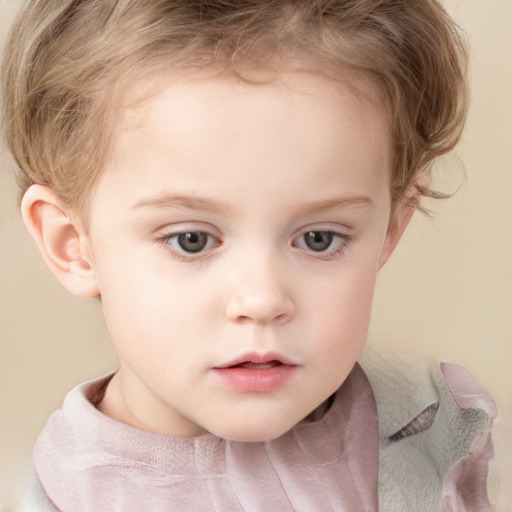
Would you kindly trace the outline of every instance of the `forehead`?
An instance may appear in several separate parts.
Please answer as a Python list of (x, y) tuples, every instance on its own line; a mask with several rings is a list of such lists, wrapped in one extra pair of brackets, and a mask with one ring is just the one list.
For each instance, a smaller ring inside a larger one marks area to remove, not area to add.
[[(283, 73), (278, 76), (257, 76), (258, 80), (248, 81), (226, 74), (214, 75), (202, 72), (196, 74), (172, 72), (142, 84), (132, 95), (139, 94), (139, 100), (125, 105), (116, 136), (115, 155), (104, 174), (112, 176), (124, 173), (123, 182), (138, 180), (137, 193), (155, 194), (158, 188), (187, 188), (186, 182), (195, 179), (207, 188), (209, 183), (220, 179), (226, 182), (226, 196), (230, 193), (228, 184), (262, 180), (275, 181), (282, 177), (288, 179), (287, 191), (299, 179), (301, 173), (310, 177), (316, 176), (315, 189), (322, 189), (322, 173), (338, 168), (340, 178), (355, 185), (366, 179), (373, 187), (390, 184), (390, 141), (387, 116), (383, 105), (369, 83), (331, 80), (317, 74), (301, 72)], [(383, 176), (384, 180), (374, 180), (367, 170)], [(222, 188), (216, 184), (216, 192), (222, 192)]]
[(212, 64), (201, 67), (182, 68), (178, 65), (170, 69), (164, 65), (148, 69), (147, 77), (142, 79), (136, 77), (132, 84), (120, 88), (114, 105), (119, 115), (118, 127), (123, 131), (142, 125), (147, 120), (148, 106), (156, 101), (173, 98), (180, 99), (203, 90), (224, 99), (226, 95), (231, 93), (244, 94), (248, 97), (250, 92), (262, 93), (280, 90), (290, 96), (300, 94), (317, 98), (330, 96), (345, 104), (351, 103), (354, 109), (358, 110), (360, 116), (372, 115), (375, 109), (380, 109), (387, 104), (383, 90), (369, 75), (347, 66), (329, 74), (327, 66), (324, 70), (317, 69), (321, 63), (315, 61), (295, 63), (296, 58), (290, 57), (290, 62), (283, 64), (278, 61), (264, 65), (241, 64), (235, 69)]

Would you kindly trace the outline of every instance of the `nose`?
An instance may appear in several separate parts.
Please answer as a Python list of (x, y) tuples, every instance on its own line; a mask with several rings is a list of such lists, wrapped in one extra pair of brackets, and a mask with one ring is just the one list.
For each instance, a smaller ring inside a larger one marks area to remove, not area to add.
[(232, 291), (225, 308), (226, 317), (231, 321), (236, 323), (251, 322), (256, 324), (285, 323), (291, 320), (295, 314), (296, 306), (289, 289), (286, 285), (287, 279), (278, 269), (273, 269), (269, 262), (260, 261), (254, 265), (245, 265), (244, 271), (237, 273), (232, 287)]

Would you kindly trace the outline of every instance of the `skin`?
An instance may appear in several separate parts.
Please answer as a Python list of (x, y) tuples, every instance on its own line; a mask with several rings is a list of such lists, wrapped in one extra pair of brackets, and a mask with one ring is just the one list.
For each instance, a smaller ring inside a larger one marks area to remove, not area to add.
[[(392, 211), (390, 192), (390, 142), (385, 109), (376, 101), (365, 100), (348, 88), (313, 75), (290, 73), (271, 83), (251, 85), (230, 77), (194, 78), (171, 75), (162, 90), (138, 107), (127, 111), (118, 134), (115, 157), (100, 177), (91, 200), (89, 231), (85, 232), (61, 206), (50, 189), (36, 185), (24, 196), (23, 215), (50, 268), (69, 290), (82, 298), (100, 295), (106, 324), (121, 365), (98, 408), (108, 416), (139, 428), (168, 435), (190, 437), (211, 433), (228, 439), (261, 440), (274, 438), (291, 429), (344, 383), (365, 343), (377, 273), (393, 250), (413, 211), (403, 205)], [(212, 368), (249, 353), (276, 352), (296, 364), (290, 378), (272, 391), (239, 391), (227, 385)], [(195, 253), (188, 252), (180, 244), (179, 233), (200, 234), (206, 245)], [(313, 239), (325, 242), (310, 247)]]

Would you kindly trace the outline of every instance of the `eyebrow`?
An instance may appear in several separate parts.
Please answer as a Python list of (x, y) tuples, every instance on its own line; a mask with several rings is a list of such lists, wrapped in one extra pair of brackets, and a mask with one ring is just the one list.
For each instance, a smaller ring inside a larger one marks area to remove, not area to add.
[[(144, 199), (131, 206), (132, 210), (141, 208), (146, 209), (181, 208), (217, 213), (228, 212), (230, 209), (227, 204), (206, 198), (183, 195), (162, 195), (151, 198)], [(368, 196), (360, 195), (351, 195), (319, 201), (305, 201), (300, 204), (296, 211), (297, 214), (302, 215), (310, 213), (319, 213), (339, 208), (346, 208), (362, 206), (369, 206), (373, 205), (373, 201)]]
[(130, 208), (135, 209), (144, 208), (148, 209), (175, 208), (181, 208), (204, 211), (216, 213), (224, 212), (229, 210), (229, 206), (223, 203), (200, 197), (195, 197), (183, 195), (163, 195), (151, 198), (144, 199), (135, 204)]
[(321, 201), (306, 201), (300, 204), (297, 210), (297, 214), (318, 213), (333, 210), (333, 209), (357, 207), (372, 206), (373, 202), (370, 197), (362, 195), (351, 195), (349, 196), (338, 197)]

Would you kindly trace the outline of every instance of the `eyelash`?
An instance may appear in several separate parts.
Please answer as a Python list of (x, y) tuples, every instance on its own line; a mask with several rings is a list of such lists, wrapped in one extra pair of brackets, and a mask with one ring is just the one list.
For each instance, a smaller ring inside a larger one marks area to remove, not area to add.
[[(326, 250), (317, 251), (306, 247), (304, 250), (310, 255), (314, 255), (314, 257), (326, 260), (331, 260), (336, 259), (342, 255), (350, 245), (353, 239), (351, 236), (333, 230), (311, 229), (304, 232), (298, 237), (294, 239), (292, 246), (296, 247), (300, 247), (294, 243), (295, 241), (303, 238), (310, 234), (319, 234), (328, 235), (332, 237), (331, 243)], [(337, 241), (337, 247), (334, 249), (329, 249), (336, 239)]]
[[(220, 246), (222, 243), (219, 238), (205, 231), (197, 230), (184, 230), (182, 231), (167, 234), (157, 239), (157, 242), (160, 243), (178, 259), (186, 262), (199, 260), (205, 257), (212, 248)], [(188, 252), (182, 248), (175, 248), (173, 242), (178, 241), (179, 237), (184, 235), (206, 235), (208, 238), (206, 247), (196, 252)]]
[[(206, 257), (211, 250), (222, 245), (222, 241), (217, 237), (205, 231), (197, 230), (185, 230), (177, 232), (169, 233), (159, 237), (156, 241), (164, 246), (175, 257), (181, 261), (190, 262), (197, 261)], [(312, 229), (307, 230), (297, 237), (293, 239), (291, 246), (299, 249), (313, 257), (325, 260), (331, 260), (336, 259), (342, 255), (352, 242), (353, 237), (342, 233), (331, 230)], [(302, 247), (296, 242), (310, 234), (321, 234), (331, 236), (332, 240), (326, 250), (315, 251), (309, 247)], [(187, 251), (182, 247), (175, 247), (174, 243), (178, 244), (179, 237), (184, 235), (203, 235), (208, 237), (207, 245), (196, 252), (191, 251)], [(337, 239), (337, 246), (334, 250), (329, 248), (334, 244)]]

